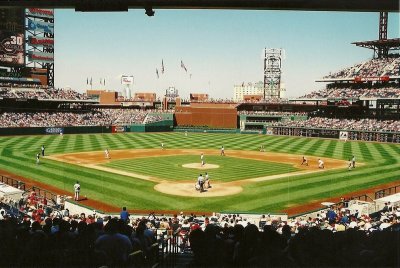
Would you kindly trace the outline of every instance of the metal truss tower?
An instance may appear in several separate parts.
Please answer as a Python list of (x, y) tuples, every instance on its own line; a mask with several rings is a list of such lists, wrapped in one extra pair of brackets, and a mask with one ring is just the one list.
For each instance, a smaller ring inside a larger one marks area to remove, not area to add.
[(264, 50), (264, 94), (263, 96), (264, 100), (268, 99), (277, 98), (281, 98), (281, 82), (282, 66), (282, 62), (284, 55), (284, 49), (266, 48)]
[[(383, 41), (387, 40), (387, 36), (388, 18), (388, 12), (380, 12), (379, 21), (379, 41)], [(388, 55), (389, 48), (385, 46), (382, 46), (378, 48), (378, 58), (386, 58)]]
[(26, 9), (27, 29), (26, 28), (28, 38), (26, 43), (27, 45), (27, 67), (42, 68), (47, 70), (47, 84), (50, 88), (54, 88), (54, 9), (48, 9), (30, 8)]

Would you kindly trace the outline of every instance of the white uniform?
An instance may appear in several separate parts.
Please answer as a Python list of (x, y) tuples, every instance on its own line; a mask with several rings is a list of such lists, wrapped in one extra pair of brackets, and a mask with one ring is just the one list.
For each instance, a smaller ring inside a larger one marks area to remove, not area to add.
[(74, 200), (77, 201), (79, 200), (80, 186), (80, 185), (77, 181), (75, 185), (74, 183), (74, 191), (75, 193)]
[(164, 143), (161, 143), (161, 149), (164, 149)]
[(202, 153), (200, 159), (201, 157), (201, 165), (204, 166), (205, 164), (204, 160), (204, 156)]
[(318, 166), (320, 169), (324, 169), (324, 163), (320, 158), (318, 161)]
[(109, 159), (110, 158), (108, 149), (107, 148), (104, 152), (105, 154), (105, 158)]

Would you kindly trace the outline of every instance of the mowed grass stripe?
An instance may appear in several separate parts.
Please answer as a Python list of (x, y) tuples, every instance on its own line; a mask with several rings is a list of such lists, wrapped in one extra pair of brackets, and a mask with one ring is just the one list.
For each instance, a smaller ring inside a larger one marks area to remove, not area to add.
[(388, 159), (383, 158), (383, 156), (381, 152), (380, 152), (376, 146), (374, 146), (374, 143), (368, 142), (369, 143), (365, 143), (365, 144), (370, 152), (374, 159), (374, 161), (379, 162), (383, 162)]
[[(198, 174), (206, 172), (210, 173), (215, 179), (222, 181), (228, 181), (249, 178), (265, 176), (296, 171), (297, 169), (289, 165), (277, 163), (268, 162), (253, 160), (214, 156), (205, 156), (206, 163), (218, 164), (221, 168), (219, 169), (199, 170), (187, 168), (183, 168), (181, 164), (196, 163), (200, 163), (200, 156), (186, 155), (184, 156), (175, 156), (144, 158), (137, 159), (112, 161), (104, 165), (106, 166), (131, 172), (173, 180), (187, 180), (193, 178), (197, 178)], [(158, 168), (156, 170), (153, 168), (155, 164)]]

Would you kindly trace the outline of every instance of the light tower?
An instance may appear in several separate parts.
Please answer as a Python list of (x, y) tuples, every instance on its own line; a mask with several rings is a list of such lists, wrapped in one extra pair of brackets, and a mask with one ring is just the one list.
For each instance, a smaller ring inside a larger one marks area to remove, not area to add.
[(264, 50), (264, 99), (281, 98), (281, 82), (282, 66), (282, 62), (284, 55), (284, 49), (266, 48)]

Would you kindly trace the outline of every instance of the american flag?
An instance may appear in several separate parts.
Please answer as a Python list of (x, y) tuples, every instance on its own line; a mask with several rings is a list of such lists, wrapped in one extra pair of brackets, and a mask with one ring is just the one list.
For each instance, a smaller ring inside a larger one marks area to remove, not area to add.
[(187, 71), (187, 69), (182, 60), (181, 61), (181, 69), (182, 67), (185, 71), (186, 73)]

